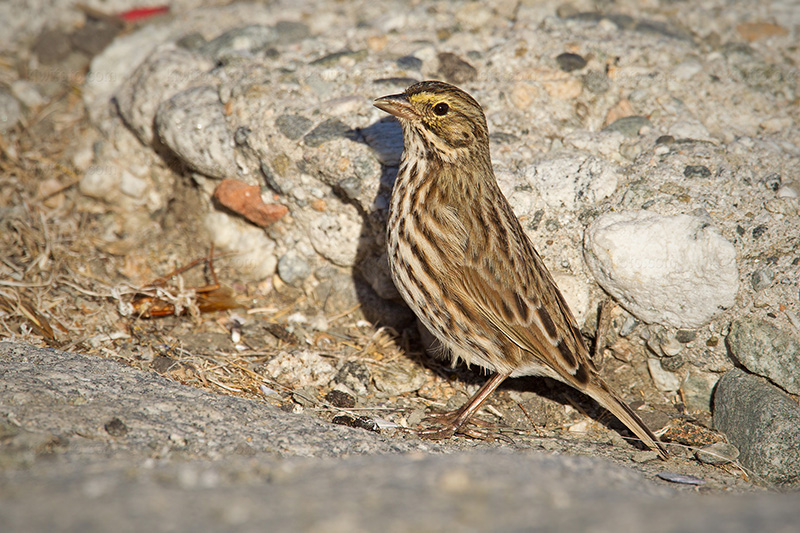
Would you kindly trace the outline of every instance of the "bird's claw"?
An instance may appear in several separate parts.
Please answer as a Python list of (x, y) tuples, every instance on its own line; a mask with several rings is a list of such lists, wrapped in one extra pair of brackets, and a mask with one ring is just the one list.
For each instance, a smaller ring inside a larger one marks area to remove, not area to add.
[(498, 432), (499, 426), (476, 417), (463, 421), (459, 420), (460, 415), (462, 414), (460, 410), (450, 411), (450, 412), (434, 414), (423, 419), (423, 423), (429, 424), (431, 426), (417, 430), (419, 437), (430, 440), (438, 440), (450, 438), (457, 433), (472, 438), (482, 440), (491, 440), (504, 438)]

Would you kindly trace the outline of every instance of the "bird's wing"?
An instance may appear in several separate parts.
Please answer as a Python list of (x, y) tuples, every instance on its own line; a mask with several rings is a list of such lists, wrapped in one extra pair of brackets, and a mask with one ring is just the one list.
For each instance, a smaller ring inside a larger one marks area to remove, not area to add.
[(463, 293), (467, 301), (474, 302), (485, 319), (504, 336), (522, 351), (515, 356), (521, 358), (533, 356), (545, 366), (553, 369), (561, 380), (581, 389), (585, 387), (595, 370), (575, 319), (549, 272), (530, 242), (510, 208), (506, 206), (495, 206), (509, 212), (500, 214), (506, 234), (497, 236), (489, 232), (480, 232), (466, 253), (463, 274), (456, 282), (457, 290)]

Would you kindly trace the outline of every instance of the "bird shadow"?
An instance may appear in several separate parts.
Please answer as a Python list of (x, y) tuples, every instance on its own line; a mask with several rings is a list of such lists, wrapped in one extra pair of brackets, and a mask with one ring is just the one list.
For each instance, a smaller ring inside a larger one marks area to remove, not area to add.
[(360, 307), (364, 317), (376, 327), (388, 326), (398, 333), (413, 324), (414, 316), (394, 287), (385, 253), (386, 247), (385, 238), (391, 192), (396, 178), (403, 147), (402, 129), (394, 117), (385, 117), (365, 127), (353, 129), (347, 133), (347, 139), (367, 145), (374, 153), (380, 164), (379, 185), (374, 196), (369, 203), (357, 201), (343, 191), (334, 190), (341, 200), (355, 207), (362, 219), (357, 248), (355, 266), (352, 270), (353, 282)]

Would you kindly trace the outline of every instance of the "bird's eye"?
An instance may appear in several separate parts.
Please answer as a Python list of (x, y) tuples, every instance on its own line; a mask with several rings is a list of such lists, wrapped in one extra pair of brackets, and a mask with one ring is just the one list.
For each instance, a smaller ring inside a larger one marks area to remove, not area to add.
[(443, 116), (447, 114), (449, 110), (450, 109), (448, 104), (443, 102), (440, 102), (433, 107), (433, 112), (438, 116)]

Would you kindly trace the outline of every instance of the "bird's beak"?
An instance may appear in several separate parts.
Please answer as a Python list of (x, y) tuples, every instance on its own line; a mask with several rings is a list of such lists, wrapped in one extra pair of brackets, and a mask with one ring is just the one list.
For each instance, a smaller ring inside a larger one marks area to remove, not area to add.
[(414, 120), (419, 118), (418, 114), (414, 109), (405, 93), (391, 95), (382, 97), (375, 100), (374, 104), (376, 107), (401, 119)]

